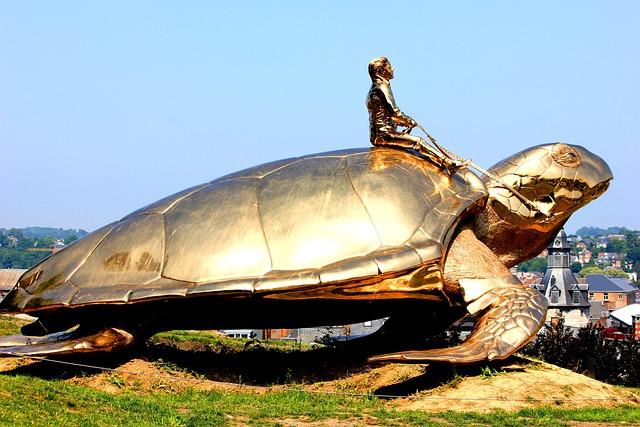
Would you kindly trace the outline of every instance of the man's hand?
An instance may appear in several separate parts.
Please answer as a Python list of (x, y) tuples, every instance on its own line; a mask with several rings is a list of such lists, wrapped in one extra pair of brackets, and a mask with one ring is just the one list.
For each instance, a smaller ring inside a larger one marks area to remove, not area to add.
[(403, 126), (407, 127), (406, 128), (402, 133), (404, 134), (408, 134), (417, 126), (417, 122), (411, 118), (409, 116), (407, 123), (402, 125)]
[(417, 122), (409, 116), (403, 113), (400, 109), (396, 107), (394, 111), (395, 114), (391, 117), (391, 120), (399, 125), (409, 128), (414, 128), (417, 124)]
[(402, 124), (408, 128), (411, 129), (417, 126), (419, 124), (414, 119), (409, 116), (408, 116), (403, 113), (401, 113), (404, 124), (403, 122)]

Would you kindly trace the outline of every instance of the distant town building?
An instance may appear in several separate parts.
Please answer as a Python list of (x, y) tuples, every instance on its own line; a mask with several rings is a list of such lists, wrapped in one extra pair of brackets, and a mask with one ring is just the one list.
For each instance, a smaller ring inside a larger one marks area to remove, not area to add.
[(254, 338), (259, 339), (263, 338), (262, 334), (262, 330), (240, 329), (234, 330), (221, 330), (222, 333), (231, 338), (241, 338), (252, 339)]
[(523, 285), (531, 287), (534, 286), (539, 285), (542, 279), (543, 275), (542, 273), (536, 271), (530, 272), (520, 272), (514, 271), (513, 273), (520, 281)]
[(340, 326), (334, 326), (314, 328), (304, 328), (296, 330), (299, 340), (303, 342), (321, 342), (326, 339), (330, 340), (343, 341), (362, 337), (370, 334), (376, 331), (383, 325), (387, 318)]
[(619, 254), (614, 252), (599, 252), (596, 263), (600, 266), (609, 265), (617, 269), (621, 269), (621, 258)]
[(609, 240), (607, 237), (603, 236), (599, 236), (598, 238), (597, 236), (595, 243), (594, 242), (595, 247), (600, 248), (606, 248), (609, 241)]
[(579, 261), (578, 255), (574, 253), (570, 252), (570, 264), (574, 263)]
[(578, 255), (578, 262), (583, 265), (588, 263), (591, 261), (592, 257), (592, 252), (585, 248), (580, 251)]
[(634, 303), (613, 311), (610, 313), (611, 319), (617, 323), (617, 327), (624, 333), (629, 335), (633, 334), (637, 340), (640, 338), (640, 331), (638, 319), (640, 316), (640, 304)]
[(635, 298), (636, 288), (631, 284), (630, 280), (622, 278), (614, 278), (603, 275), (587, 275), (586, 280), (588, 284), (589, 300), (602, 302), (606, 309), (610, 311), (618, 309), (626, 306), (635, 303)]
[(581, 250), (588, 249), (588, 246), (585, 240), (581, 240), (575, 245), (576, 247), (577, 248)]
[(52, 253), (55, 253), (61, 250), (62, 249), (66, 246), (64, 240), (62, 239), (57, 239), (54, 243), (53, 247), (52, 248)]
[(299, 341), (307, 343), (330, 341), (344, 341), (357, 338), (368, 335), (378, 330), (385, 322), (386, 318), (347, 325), (333, 326), (326, 326), (311, 328), (283, 329), (259, 329), (253, 330), (249, 329), (227, 330), (220, 331), (226, 335), (233, 338), (250, 338)]
[(598, 301), (590, 301), (590, 325), (596, 327), (605, 328), (610, 326), (610, 318), (609, 313), (604, 306), (602, 302)]
[(536, 286), (539, 291), (545, 295), (549, 305), (547, 316), (547, 321), (551, 322), (554, 318), (564, 317), (565, 326), (576, 328), (586, 327), (589, 323), (590, 311), (590, 303), (588, 297), (588, 285), (579, 283), (570, 268), (570, 252), (571, 248), (564, 230), (561, 230), (557, 237), (553, 240), (547, 249), (548, 255), (548, 266), (540, 284)]

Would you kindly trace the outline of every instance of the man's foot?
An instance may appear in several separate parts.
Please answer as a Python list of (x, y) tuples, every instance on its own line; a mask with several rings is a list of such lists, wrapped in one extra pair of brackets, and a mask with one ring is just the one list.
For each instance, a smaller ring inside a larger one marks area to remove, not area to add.
[(466, 160), (457, 160), (446, 155), (436, 151), (428, 145), (425, 141), (418, 137), (414, 137), (417, 139), (412, 148), (428, 158), (445, 171), (448, 175), (452, 175), (457, 171), (468, 166), (473, 162), (470, 159)]

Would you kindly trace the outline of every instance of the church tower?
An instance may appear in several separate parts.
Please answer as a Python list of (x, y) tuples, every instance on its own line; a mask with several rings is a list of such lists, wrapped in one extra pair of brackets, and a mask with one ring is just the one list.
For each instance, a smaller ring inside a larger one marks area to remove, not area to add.
[(565, 232), (561, 231), (548, 247), (548, 266), (540, 284), (537, 289), (544, 294), (549, 304), (549, 309), (547, 315), (547, 322), (564, 315), (566, 326), (578, 328), (587, 326), (589, 321), (588, 284), (579, 284), (570, 267), (570, 252), (571, 248)]

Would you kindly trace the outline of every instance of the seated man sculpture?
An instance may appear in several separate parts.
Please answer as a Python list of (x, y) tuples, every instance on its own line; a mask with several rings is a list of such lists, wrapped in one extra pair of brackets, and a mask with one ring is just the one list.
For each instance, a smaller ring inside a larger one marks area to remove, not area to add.
[[(408, 133), (419, 124), (399, 109), (396, 105), (389, 81), (394, 78), (394, 70), (386, 57), (379, 57), (372, 60), (369, 64), (368, 69), (372, 82), (367, 98), (367, 108), (369, 113), (370, 127), (370, 141), (375, 146), (382, 146), (387, 145), (413, 149), (425, 156), (448, 173), (452, 174), (457, 170), (468, 165), (468, 162), (460, 161), (451, 157), (445, 153), (439, 153), (434, 149), (423, 139)], [(402, 132), (398, 132), (398, 125), (407, 128)]]

